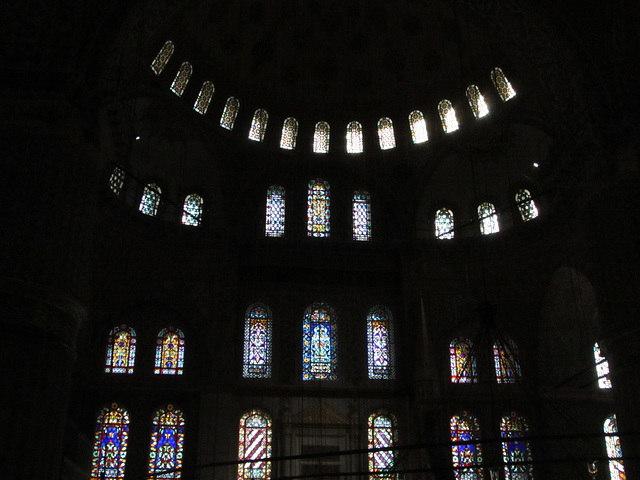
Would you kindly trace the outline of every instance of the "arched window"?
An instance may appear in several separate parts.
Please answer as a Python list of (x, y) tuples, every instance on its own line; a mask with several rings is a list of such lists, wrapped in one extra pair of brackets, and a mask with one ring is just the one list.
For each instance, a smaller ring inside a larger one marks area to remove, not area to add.
[(504, 342), (496, 341), (493, 345), (493, 352), (495, 371), (497, 383), (515, 383), (521, 381), (521, 368), (517, 356), (518, 350), (516, 344), (512, 340), (508, 339)]
[(391, 149), (396, 147), (396, 143), (394, 129), (392, 120), (387, 117), (382, 117), (378, 122), (378, 132), (380, 148), (383, 150)]
[(529, 428), (524, 417), (517, 415), (514, 411), (508, 416), (503, 416), (501, 420), (500, 427), (501, 436), (503, 440), (502, 445), (502, 449), (503, 461), (505, 465), (505, 480), (533, 480), (533, 476), (532, 455), (529, 441), (521, 438), (529, 435)]
[(426, 122), (423, 115), (421, 111), (415, 110), (410, 113), (409, 118), (409, 124), (413, 143), (416, 144), (425, 143), (428, 139), (428, 134), (427, 129)]
[(498, 217), (494, 205), (490, 203), (486, 202), (479, 205), (477, 209), (480, 226), (481, 233), (484, 235), (494, 234), (499, 232)]
[(193, 106), (194, 110), (203, 115), (205, 115), (207, 111), (213, 95), (215, 90), (214, 85), (211, 81), (205, 81), (202, 86), (196, 101)]
[(161, 190), (159, 186), (155, 183), (151, 183), (144, 188), (143, 193), (139, 207), (139, 211), (146, 215), (153, 216), (157, 214), (158, 207), (160, 202)]
[(265, 236), (272, 237), (280, 237), (284, 236), (285, 228), (285, 190), (283, 187), (276, 185), (272, 185), (267, 189), (266, 202), (265, 229)]
[(488, 114), (489, 110), (484, 98), (479, 89), (476, 85), (469, 85), (466, 90), (466, 94), (469, 104), (476, 119), (481, 118)]
[(298, 123), (296, 119), (292, 117), (288, 117), (283, 124), (281, 139), (280, 144), (280, 148), (285, 149), (291, 150), (295, 149), (296, 145), (296, 141), (298, 132)]
[(302, 380), (337, 380), (337, 327), (333, 310), (325, 304), (316, 304), (307, 308), (304, 316), (303, 327), (303, 363)]
[(497, 90), (502, 101), (505, 102), (511, 99), (517, 94), (503, 72), (500, 68), (497, 67), (492, 70), (491, 74), (491, 78), (494, 85)]
[(157, 337), (156, 345), (155, 366), (154, 373), (166, 375), (183, 375), (185, 342), (183, 333), (180, 329), (173, 327), (169, 327), (161, 330)]
[(622, 458), (623, 458), (620, 438), (617, 434), (618, 432), (617, 419), (615, 414), (612, 414), (605, 420), (603, 430), (605, 434), (605, 442), (607, 453), (609, 460), (609, 468), (611, 480), (626, 480), (626, 476)]
[(124, 184), (125, 176), (125, 172), (119, 167), (115, 167), (111, 174), (109, 183), (111, 191), (116, 195), (119, 195), (121, 191)]
[(391, 312), (385, 307), (381, 306), (377, 306), (369, 311), (367, 318), (367, 335), (368, 357), (368, 377), (371, 379), (391, 379), (395, 378), (395, 346), (393, 324)]
[(238, 453), (238, 460), (253, 459), (259, 459), (260, 461), (241, 463), (238, 464), (238, 480), (251, 480), (255, 479), (268, 480), (271, 474), (271, 462), (267, 460), (271, 457), (272, 422), (270, 417), (265, 413), (258, 410), (253, 410), (241, 416), (239, 428)]
[(330, 128), (329, 123), (322, 121), (316, 123), (315, 128), (314, 134), (313, 151), (315, 153), (329, 153), (330, 132)]
[(271, 378), (272, 338), (272, 326), (271, 313), (268, 307), (262, 304), (254, 304), (249, 307), (246, 313), (245, 319), (244, 342), (243, 378)]
[(533, 219), (538, 216), (538, 210), (533, 200), (529, 191), (525, 189), (520, 189), (517, 193), (515, 197), (517, 205), (521, 215), (523, 221), (528, 221)]
[(600, 347), (596, 341), (593, 350), (599, 389), (608, 389), (612, 388), (612, 384), (609, 375), (609, 366), (608, 362), (605, 357), (601, 355)]
[(435, 219), (435, 235), (437, 239), (454, 239), (454, 216), (452, 211), (446, 208), (441, 208), (436, 212)]
[(105, 407), (100, 413), (97, 418), (94, 440), (92, 460), (91, 480), (120, 480), (124, 478), (129, 426), (129, 415), (127, 411), (119, 407), (117, 403), (113, 403), (110, 407)]
[(479, 440), (480, 434), (479, 424), (477, 418), (467, 412), (462, 412), (462, 414), (452, 416), (450, 423), (450, 432), (452, 444), (452, 461), (456, 480), (479, 480), (483, 478), (481, 443), (466, 443)]
[(105, 362), (105, 373), (124, 374), (133, 374), (135, 361), (136, 347), (136, 334), (133, 328), (123, 325), (113, 328), (109, 334), (106, 351)]
[[(392, 448), (397, 442), (397, 430), (395, 416), (383, 412), (375, 412), (368, 417), (368, 449), (377, 449)], [(369, 480), (375, 480), (390, 479), (395, 480), (396, 476), (393, 472), (395, 461), (395, 455), (394, 451), (390, 449), (368, 453), (368, 460)]]
[(239, 110), (240, 104), (238, 100), (234, 97), (229, 97), (226, 102), (224, 110), (220, 120), (220, 126), (230, 131), (233, 130), (236, 118)]
[(312, 180), (308, 185), (307, 234), (314, 237), (328, 237), (330, 233), (330, 187), (329, 183), (320, 179)]
[(461, 337), (450, 342), (450, 361), (451, 383), (477, 383), (477, 365), (472, 341)]
[(371, 240), (371, 212), (370, 197), (369, 193), (363, 190), (355, 192), (353, 196), (352, 212), (353, 228), (353, 239), (357, 241), (367, 241)]
[(194, 226), (198, 226), (201, 224), (202, 212), (203, 198), (196, 194), (189, 194), (185, 199), (183, 208), (182, 223), (183, 225)]
[(454, 108), (451, 102), (445, 99), (439, 102), (438, 106), (438, 110), (440, 117), (443, 129), (445, 133), (450, 133), (456, 131), (459, 127)]
[(160, 75), (173, 54), (175, 47), (173, 41), (167, 41), (160, 50), (151, 64), (151, 68), (156, 75)]
[(183, 62), (181, 66), (174, 79), (170, 88), (178, 97), (181, 97), (183, 94), (189, 81), (193, 71), (192, 65), (188, 62)]
[(249, 139), (255, 141), (262, 142), (266, 131), (268, 120), (268, 114), (266, 110), (262, 109), (257, 109), (254, 114), (249, 134)]
[[(184, 434), (184, 424), (185, 424), (183, 412), (169, 403), (166, 408), (162, 408), (156, 411), (153, 420), (148, 463), (148, 473), (151, 475), (157, 475), (153, 478), (172, 479), (178, 479), (183, 477), (181, 471), (183, 460)], [(167, 473), (161, 473), (168, 470), (174, 470)]]
[(362, 127), (360, 123), (356, 121), (351, 121), (347, 126), (347, 132), (346, 136), (347, 146), (347, 153), (363, 153), (363, 140)]

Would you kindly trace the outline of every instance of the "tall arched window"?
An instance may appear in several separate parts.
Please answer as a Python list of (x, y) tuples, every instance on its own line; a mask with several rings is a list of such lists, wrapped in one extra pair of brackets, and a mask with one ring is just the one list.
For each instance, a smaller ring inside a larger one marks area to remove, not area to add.
[(538, 210), (531, 196), (531, 193), (526, 189), (521, 189), (516, 193), (515, 200), (522, 218), (522, 220), (526, 222), (535, 218), (538, 216)]
[(371, 212), (370, 197), (369, 193), (363, 190), (355, 192), (353, 196), (352, 210), (353, 230), (353, 239), (357, 241), (367, 241), (371, 240)]
[(491, 78), (494, 85), (497, 90), (502, 101), (505, 102), (511, 99), (517, 94), (503, 72), (500, 68), (497, 67), (492, 70), (491, 74)]
[(314, 132), (313, 151), (315, 153), (329, 153), (330, 132), (330, 128), (329, 123), (322, 121), (316, 123)]
[(503, 439), (502, 448), (503, 461), (505, 465), (505, 480), (533, 480), (533, 476), (532, 455), (529, 441), (521, 438), (528, 436), (529, 428), (525, 418), (516, 414), (514, 411), (508, 416), (503, 416), (500, 425), (501, 438)]
[(461, 337), (450, 342), (450, 361), (451, 383), (477, 383), (477, 364), (472, 341), (465, 338)]
[[(166, 408), (162, 408), (156, 411), (153, 420), (148, 463), (148, 473), (151, 475), (157, 475), (153, 478), (172, 479), (178, 479), (182, 478), (182, 474), (181, 470), (183, 462), (184, 432), (184, 415), (182, 411), (169, 403)], [(172, 471), (167, 473), (161, 473), (165, 471)]]
[(487, 235), (492, 234), (500, 232), (499, 231), (498, 217), (494, 205), (491, 203), (486, 202), (479, 205), (477, 209), (479, 221), (480, 221), (480, 230), (483, 235)]
[(151, 64), (151, 68), (156, 75), (160, 75), (173, 54), (175, 47), (173, 41), (167, 41), (160, 50)]
[(298, 123), (296, 119), (292, 117), (288, 117), (283, 124), (282, 133), (280, 143), (280, 148), (285, 149), (291, 150), (295, 149), (296, 145), (296, 141), (298, 132)]
[(139, 211), (146, 215), (153, 216), (157, 214), (158, 207), (160, 202), (161, 190), (159, 186), (155, 183), (151, 183), (144, 187), (143, 193), (139, 207)]
[(239, 428), (238, 453), (238, 460), (253, 459), (259, 459), (259, 461), (240, 463), (239, 462), (237, 480), (252, 480), (256, 479), (269, 480), (271, 473), (271, 462), (267, 460), (271, 458), (272, 448), (271, 444), (272, 434), (272, 422), (270, 416), (259, 410), (253, 410), (241, 416)]
[(600, 348), (597, 342), (595, 342), (593, 350), (599, 389), (608, 389), (612, 388), (612, 384), (609, 375), (609, 366), (608, 362), (605, 357), (601, 354)]
[(245, 318), (244, 343), (243, 368), (243, 378), (271, 378), (272, 342), (272, 326), (271, 313), (268, 307), (262, 304), (257, 303), (250, 306), (247, 310)]
[(307, 236), (320, 237), (328, 237), (330, 233), (330, 186), (328, 182), (320, 179), (312, 180), (308, 185)]
[[(394, 416), (385, 412), (380, 411), (372, 414), (368, 417), (368, 449), (377, 449), (392, 448), (397, 442), (397, 432), (396, 421)], [(395, 464), (395, 454), (393, 449), (371, 452), (368, 453), (368, 460), (369, 480), (375, 480), (390, 479), (395, 480), (396, 475), (393, 471)]]
[(483, 478), (482, 461), (482, 452), (480, 443), (466, 443), (479, 440), (480, 436), (480, 431), (478, 419), (467, 412), (462, 412), (462, 414), (452, 416), (450, 423), (450, 432), (452, 444), (452, 461), (456, 480), (479, 480)]
[(626, 480), (626, 476), (622, 458), (623, 458), (620, 438), (617, 434), (618, 432), (617, 419), (615, 414), (612, 414), (605, 420), (603, 428), (605, 435), (605, 444), (609, 461), (610, 480)]
[(284, 236), (285, 228), (285, 190), (283, 187), (276, 185), (272, 185), (267, 189), (266, 202), (265, 229), (265, 236), (272, 237), (280, 237)]
[(445, 99), (439, 102), (438, 106), (438, 110), (444, 132), (449, 133), (456, 131), (459, 127), (454, 108), (451, 102)]
[(428, 139), (428, 135), (426, 123), (422, 112), (418, 110), (410, 112), (409, 119), (409, 124), (413, 143), (418, 144), (426, 142)]
[(387, 117), (382, 117), (378, 122), (378, 133), (380, 148), (383, 150), (391, 149), (396, 147), (395, 133), (394, 132), (393, 123), (391, 119)]
[(435, 235), (437, 239), (454, 239), (454, 216), (452, 211), (446, 208), (441, 208), (436, 212), (435, 219)]
[(183, 207), (182, 224), (190, 226), (198, 226), (201, 224), (203, 199), (202, 197), (196, 194), (189, 194), (185, 199)]
[(371, 379), (391, 379), (395, 378), (395, 345), (393, 323), (391, 312), (385, 307), (381, 306), (377, 306), (369, 311), (367, 318), (367, 335), (368, 357), (368, 377)]
[(314, 304), (306, 309), (303, 322), (303, 363), (302, 380), (337, 380), (337, 326), (334, 311), (326, 304)]
[(179, 329), (172, 326), (161, 330), (157, 337), (156, 345), (155, 366), (154, 373), (166, 375), (183, 375), (185, 341), (183, 332)]
[(229, 97), (226, 102), (220, 121), (220, 126), (230, 131), (233, 130), (238, 112), (239, 111), (240, 103), (235, 97)]
[(193, 71), (192, 65), (188, 62), (183, 62), (181, 66), (174, 79), (170, 88), (178, 97), (181, 97), (183, 94), (189, 81)]
[(266, 110), (262, 109), (257, 109), (254, 113), (250, 130), (249, 135), (249, 139), (255, 141), (262, 142), (266, 131), (268, 120), (268, 114)]
[(515, 383), (520, 381), (522, 376), (521, 369), (518, 359), (518, 350), (516, 344), (512, 340), (508, 339), (504, 342), (496, 341), (493, 345), (493, 352), (495, 371), (497, 383)]
[(214, 85), (211, 81), (205, 81), (202, 86), (196, 101), (193, 106), (194, 110), (203, 115), (205, 115), (207, 111), (213, 95), (215, 90)]
[(111, 174), (109, 183), (111, 191), (116, 195), (119, 195), (121, 191), (124, 184), (125, 177), (125, 173), (120, 167), (115, 167)]
[(105, 361), (105, 373), (124, 374), (133, 374), (135, 361), (136, 347), (136, 334), (133, 328), (123, 324), (112, 329), (107, 342)]
[(362, 127), (360, 123), (356, 121), (351, 121), (347, 126), (346, 140), (347, 144), (347, 153), (363, 153), (363, 138)]
[(91, 480), (120, 480), (124, 478), (129, 426), (129, 415), (127, 411), (119, 407), (117, 403), (113, 403), (110, 407), (103, 408), (97, 418), (94, 440), (92, 460)]
[(473, 113), (475, 118), (481, 118), (488, 114), (489, 110), (484, 98), (479, 89), (476, 85), (469, 85), (466, 90), (466, 94), (468, 101)]

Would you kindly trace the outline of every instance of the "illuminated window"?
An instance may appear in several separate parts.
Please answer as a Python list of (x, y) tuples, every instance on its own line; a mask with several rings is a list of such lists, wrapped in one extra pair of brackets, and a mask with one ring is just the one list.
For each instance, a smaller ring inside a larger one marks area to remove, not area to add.
[(120, 480), (124, 478), (129, 426), (129, 415), (127, 411), (121, 408), (114, 402), (110, 407), (105, 407), (97, 417), (92, 458), (91, 480)]
[(202, 197), (196, 194), (189, 194), (185, 199), (183, 207), (182, 224), (190, 226), (199, 226), (201, 223), (203, 199)]
[(156, 75), (160, 75), (173, 54), (175, 47), (173, 41), (167, 41), (160, 50), (151, 64), (151, 68)]
[[(150, 445), (148, 464), (148, 473), (160, 479), (179, 479), (183, 477), (181, 471), (183, 460), (184, 434), (184, 416), (182, 411), (170, 403), (167, 407), (157, 410), (153, 418), (153, 422)], [(168, 473), (161, 473), (169, 470), (176, 470)]]
[(330, 131), (330, 127), (328, 123), (323, 121), (316, 123), (314, 135), (313, 149), (314, 153), (328, 153), (329, 151)]
[(119, 195), (121, 191), (124, 184), (125, 177), (125, 173), (120, 167), (115, 167), (111, 174), (109, 183), (111, 191), (116, 195)]
[[(368, 417), (368, 449), (381, 449), (392, 448), (397, 442), (397, 430), (395, 416), (383, 412), (375, 412)], [(369, 480), (395, 480), (396, 476), (393, 472), (395, 464), (395, 454), (393, 449), (371, 452), (368, 453), (368, 460)]]
[(308, 236), (319, 237), (328, 237), (330, 233), (330, 187), (329, 183), (320, 179), (309, 182), (308, 189), (307, 230)]
[(502, 452), (504, 465), (505, 480), (533, 480), (533, 476), (532, 455), (529, 441), (521, 438), (529, 435), (529, 428), (524, 417), (517, 415), (514, 411), (508, 416), (502, 417), (500, 427), (501, 436), (503, 440), (502, 445)]
[(260, 461), (241, 463), (238, 464), (237, 480), (252, 480), (256, 479), (269, 480), (271, 473), (271, 462), (267, 461), (271, 456), (272, 422), (270, 417), (266, 414), (258, 410), (252, 410), (241, 417), (239, 428), (238, 453), (238, 460), (253, 459), (259, 459)]
[(498, 216), (497, 216), (495, 208), (493, 204), (485, 202), (479, 205), (477, 209), (480, 226), (481, 233), (484, 235), (494, 234), (499, 232)]
[(479, 88), (475, 85), (470, 85), (467, 87), (466, 94), (467, 98), (475, 118), (481, 118), (488, 114), (489, 110), (483, 96), (480, 92)]
[(316, 304), (307, 308), (304, 316), (303, 327), (303, 363), (302, 380), (337, 380), (337, 327), (333, 311), (329, 306), (322, 304)]
[(178, 97), (181, 97), (183, 94), (189, 81), (193, 71), (192, 65), (188, 62), (183, 62), (179, 70), (176, 75), (170, 88)]
[(456, 480), (479, 480), (483, 478), (482, 459), (482, 452), (480, 443), (465, 443), (479, 440), (480, 434), (479, 424), (477, 418), (467, 412), (462, 412), (462, 414), (453, 416), (450, 421), (450, 432), (452, 444), (452, 461)]
[(234, 97), (229, 97), (226, 102), (224, 110), (220, 120), (220, 126), (230, 131), (233, 130), (236, 118), (239, 110), (240, 104), (238, 100)]
[(504, 342), (495, 342), (493, 346), (493, 351), (495, 371), (497, 383), (515, 383), (521, 381), (521, 368), (517, 358), (517, 354), (518, 352), (516, 343), (509, 339)]
[(298, 132), (298, 123), (296, 119), (292, 117), (290, 117), (284, 120), (282, 131), (281, 139), (280, 144), (280, 148), (285, 149), (291, 150), (295, 149), (296, 145), (296, 141)]
[(605, 443), (609, 462), (610, 480), (626, 480), (626, 476), (622, 458), (623, 458), (620, 439), (618, 435), (616, 435), (618, 432), (617, 419), (615, 414), (612, 414), (605, 420), (603, 430), (605, 434)]
[(285, 190), (282, 186), (272, 185), (267, 189), (266, 204), (265, 229), (265, 236), (272, 237), (280, 237), (284, 236), (285, 228)]
[(436, 212), (435, 221), (435, 235), (437, 239), (454, 239), (454, 219), (453, 212), (446, 208), (441, 208)]
[(105, 373), (124, 374), (133, 374), (135, 361), (136, 347), (136, 334), (134, 329), (125, 325), (113, 328), (109, 334), (106, 351), (105, 362)]
[(612, 388), (612, 384), (609, 375), (609, 366), (608, 362), (605, 357), (601, 355), (600, 347), (596, 342), (593, 350), (594, 354), (594, 358), (596, 367), (596, 371), (598, 379), (598, 384), (599, 388), (604, 389), (608, 389)]
[(451, 383), (478, 383), (477, 372), (477, 365), (472, 341), (461, 337), (452, 341), (450, 345), (450, 361)]
[(184, 334), (180, 329), (173, 327), (168, 327), (160, 331), (157, 337), (156, 345), (155, 366), (154, 373), (165, 375), (182, 375), (184, 364), (184, 349), (185, 345)]
[(194, 110), (203, 115), (205, 115), (207, 111), (213, 95), (215, 90), (214, 85), (211, 81), (205, 81), (202, 86), (193, 108)]
[(368, 357), (368, 377), (371, 379), (391, 379), (395, 378), (395, 347), (392, 316), (390, 312), (387, 308), (380, 306), (376, 306), (370, 311), (367, 317), (367, 335)]
[(456, 131), (459, 127), (454, 108), (449, 100), (442, 100), (438, 105), (438, 110), (440, 117), (443, 129), (445, 133), (450, 133)]
[(357, 241), (367, 241), (371, 240), (371, 215), (370, 196), (368, 192), (361, 190), (354, 193), (353, 198), (352, 212), (353, 226), (353, 239)]
[(517, 205), (521, 215), (523, 221), (528, 221), (533, 219), (538, 216), (538, 210), (533, 200), (529, 191), (525, 189), (520, 189), (517, 193), (515, 197)]
[(427, 129), (426, 122), (423, 115), (421, 111), (415, 110), (410, 113), (409, 118), (410, 132), (411, 130), (412, 140), (414, 144), (418, 144), (426, 142), (428, 139), (428, 134)]
[(144, 188), (143, 193), (139, 207), (139, 211), (146, 215), (153, 216), (157, 214), (158, 207), (160, 202), (161, 190), (159, 186), (155, 183), (151, 183)]
[(496, 67), (492, 70), (491, 74), (491, 78), (495, 87), (497, 90), (502, 101), (505, 102), (509, 100), (514, 97), (516, 93), (512, 86), (506, 77), (501, 69)]
[(383, 150), (391, 149), (396, 147), (396, 143), (394, 129), (392, 120), (386, 117), (382, 117), (378, 122), (378, 132), (380, 148)]
[(244, 345), (243, 378), (271, 378), (271, 356), (272, 328), (271, 313), (268, 307), (262, 304), (254, 304), (247, 310), (245, 318)]
[(266, 131), (268, 120), (268, 113), (263, 109), (259, 109), (254, 112), (254, 114), (249, 134), (249, 139), (255, 141), (262, 142)]
[(347, 153), (363, 153), (363, 140), (362, 127), (360, 123), (356, 121), (351, 121), (347, 126), (347, 132), (346, 136), (347, 146)]

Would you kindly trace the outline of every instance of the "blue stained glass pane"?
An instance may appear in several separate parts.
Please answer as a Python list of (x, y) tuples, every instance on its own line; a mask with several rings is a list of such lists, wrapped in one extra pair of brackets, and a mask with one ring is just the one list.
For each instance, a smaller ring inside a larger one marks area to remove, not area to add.
[(457, 480), (477, 480), (483, 478), (483, 471), (481, 467), (482, 461), (482, 453), (480, 444), (468, 443), (461, 443), (479, 440), (479, 425), (476, 417), (465, 412), (460, 415), (455, 415), (451, 418), (450, 425), (450, 430), (452, 445), (452, 461), (454, 469), (454, 473)]
[(98, 417), (95, 434), (91, 474), (91, 480), (120, 480), (124, 478), (129, 424), (129, 413), (114, 403), (110, 408), (104, 408)]
[(248, 309), (245, 321), (245, 338), (244, 353), (243, 374), (244, 378), (269, 378), (271, 374), (271, 315), (268, 307), (260, 304), (255, 304)]
[[(388, 448), (393, 447), (396, 440), (395, 420), (393, 416), (382, 413), (374, 413), (368, 417), (368, 448), (373, 449)], [(395, 479), (396, 475), (388, 470), (393, 469), (395, 462), (394, 450), (381, 450), (383, 451), (369, 452), (368, 457), (369, 480), (390, 479)]]
[[(166, 409), (161, 409), (156, 412), (153, 421), (153, 428), (150, 443), (150, 449), (148, 465), (148, 474), (156, 474), (155, 478), (170, 479), (177, 479), (182, 478), (180, 469), (182, 468), (184, 437), (184, 417), (182, 411), (169, 404)], [(161, 473), (165, 471), (169, 472)]]
[(337, 327), (332, 312), (328, 306), (315, 305), (308, 308), (305, 314), (303, 325), (303, 380), (311, 380), (316, 379), (337, 380)]
[(533, 475), (532, 458), (531, 449), (528, 441), (520, 439), (528, 434), (529, 428), (524, 418), (511, 412), (511, 415), (502, 417), (500, 429), (502, 439), (510, 439), (502, 443), (503, 460), (505, 464), (505, 480), (533, 480)]

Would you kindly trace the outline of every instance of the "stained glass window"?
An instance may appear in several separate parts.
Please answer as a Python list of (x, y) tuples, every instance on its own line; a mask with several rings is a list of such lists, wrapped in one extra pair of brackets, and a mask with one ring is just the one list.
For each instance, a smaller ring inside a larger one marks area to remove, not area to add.
[(445, 99), (439, 102), (438, 106), (438, 110), (440, 117), (443, 129), (445, 133), (450, 133), (456, 131), (459, 127), (454, 108), (451, 102)]
[(479, 424), (477, 418), (467, 412), (462, 412), (462, 415), (454, 415), (450, 421), (450, 432), (452, 444), (452, 461), (456, 480), (479, 480), (483, 478), (482, 459), (482, 452), (480, 443), (465, 443), (479, 440), (480, 434)]
[(383, 150), (391, 149), (396, 147), (396, 143), (394, 129), (392, 120), (387, 117), (382, 117), (378, 122), (378, 132), (380, 148)]
[(493, 348), (494, 363), (497, 383), (515, 383), (521, 381), (521, 368), (517, 356), (518, 351), (515, 342), (507, 338), (507, 340), (503, 342), (498, 341), (494, 343)]
[(168, 327), (160, 331), (157, 337), (156, 345), (155, 366), (154, 373), (166, 375), (183, 375), (185, 342), (183, 332), (179, 329), (175, 327)]
[(533, 219), (538, 216), (538, 210), (533, 200), (529, 191), (525, 189), (520, 189), (517, 193), (515, 197), (517, 205), (521, 215), (523, 221), (528, 221)]
[(151, 68), (156, 75), (160, 75), (173, 54), (175, 47), (173, 41), (167, 41), (160, 50), (151, 64)]
[(468, 101), (473, 113), (475, 118), (481, 118), (488, 114), (489, 110), (484, 98), (479, 89), (476, 85), (469, 85), (466, 90), (466, 94)]
[(409, 124), (413, 143), (418, 144), (426, 142), (428, 139), (428, 135), (426, 123), (422, 112), (417, 110), (410, 112), (409, 119)]
[(238, 460), (252, 459), (250, 460), (260, 460), (238, 464), (238, 480), (249, 480), (258, 479), (269, 480), (271, 473), (271, 461), (265, 461), (271, 457), (272, 423), (271, 418), (265, 413), (258, 410), (252, 410), (244, 415), (240, 418), (238, 449)]
[(450, 345), (450, 361), (451, 383), (477, 383), (477, 366), (475, 354), (472, 341), (461, 337), (452, 341)]
[(330, 307), (323, 304), (317, 304), (308, 307), (304, 315), (303, 328), (303, 367), (302, 376), (303, 380), (337, 380), (337, 327), (334, 314)]
[(502, 443), (502, 452), (504, 465), (505, 480), (533, 480), (533, 472), (531, 447), (528, 440), (521, 439), (529, 435), (529, 428), (524, 417), (517, 415), (514, 411), (508, 416), (502, 416), (500, 427), (501, 436), (504, 440)]
[(329, 183), (320, 179), (312, 180), (308, 185), (307, 233), (307, 235), (315, 237), (328, 237), (330, 233), (330, 187)]
[(282, 133), (280, 143), (280, 148), (285, 149), (291, 150), (295, 149), (296, 145), (296, 141), (298, 132), (298, 123), (296, 119), (292, 117), (288, 117), (283, 124)]
[(612, 384), (609, 375), (609, 366), (608, 362), (605, 357), (601, 354), (600, 348), (597, 342), (596, 342), (593, 350), (597, 376), (598, 378), (598, 384), (599, 388), (604, 389), (608, 389), (612, 388)]
[(92, 459), (91, 480), (119, 480), (124, 478), (129, 426), (129, 415), (127, 411), (121, 408), (114, 402), (110, 407), (105, 407), (97, 417)]
[(395, 378), (395, 345), (392, 316), (390, 311), (386, 307), (380, 306), (375, 306), (369, 313), (367, 317), (367, 335), (368, 357), (368, 377), (371, 379), (391, 379)]
[(494, 234), (499, 232), (498, 217), (494, 205), (490, 203), (486, 202), (479, 205), (477, 209), (480, 226), (481, 233), (484, 235)]
[(330, 132), (330, 128), (329, 123), (322, 121), (316, 123), (315, 128), (314, 136), (313, 149), (314, 153), (329, 153)]
[(285, 228), (285, 190), (283, 187), (276, 185), (272, 185), (267, 189), (266, 204), (265, 229), (265, 236), (272, 237), (280, 237), (284, 236)]
[(215, 90), (214, 85), (211, 81), (205, 81), (202, 86), (196, 101), (193, 106), (194, 110), (203, 115), (205, 115), (207, 111), (213, 95)]
[(239, 101), (234, 97), (229, 97), (226, 102), (224, 110), (220, 120), (220, 126), (228, 130), (233, 130), (240, 105)]
[(257, 109), (254, 114), (249, 134), (249, 139), (255, 141), (262, 142), (266, 131), (268, 120), (268, 114), (266, 110), (262, 109)]
[(501, 69), (497, 67), (492, 70), (491, 74), (491, 78), (498, 93), (503, 102), (507, 101), (514, 97), (517, 94)]
[(351, 121), (347, 126), (346, 143), (347, 141), (347, 153), (363, 153), (363, 140), (362, 127), (360, 123), (356, 121)]
[[(182, 411), (170, 403), (167, 407), (157, 410), (153, 418), (148, 465), (148, 473), (158, 479), (178, 479), (183, 477), (181, 471), (183, 460), (184, 432), (184, 416)], [(166, 471), (170, 472), (162, 473)]]
[(116, 195), (119, 195), (121, 191), (124, 184), (125, 177), (125, 173), (120, 167), (115, 167), (111, 174), (109, 183), (111, 191)]
[(192, 65), (188, 62), (183, 62), (181, 66), (174, 79), (170, 88), (178, 97), (181, 97), (183, 94), (189, 81), (193, 71)]
[[(394, 416), (383, 412), (377, 412), (370, 415), (368, 419), (368, 449), (381, 449), (392, 448), (397, 441), (396, 421)], [(395, 464), (395, 455), (394, 450), (386, 450), (376, 451), (368, 453), (368, 460), (369, 480), (375, 480), (388, 479), (395, 480), (396, 476), (393, 472)]]
[(151, 183), (144, 188), (143, 193), (139, 207), (139, 211), (146, 215), (153, 216), (157, 214), (158, 207), (160, 202), (161, 190), (159, 186), (155, 183)]
[(136, 334), (133, 328), (123, 324), (112, 329), (107, 342), (105, 361), (105, 373), (124, 374), (133, 374), (135, 361), (136, 347)]
[(606, 435), (605, 438), (605, 442), (609, 464), (610, 476), (611, 480), (626, 480), (626, 475), (622, 458), (623, 458), (620, 438), (617, 434), (618, 432), (617, 419), (615, 414), (612, 414), (605, 420), (603, 430)]
[(353, 224), (353, 239), (357, 241), (367, 241), (371, 240), (371, 213), (370, 196), (368, 192), (361, 190), (355, 192), (353, 196), (352, 214)]
[(271, 374), (272, 324), (271, 313), (268, 307), (262, 304), (254, 304), (247, 310), (245, 318), (244, 345), (243, 378), (270, 378)]
[(437, 239), (454, 239), (454, 216), (452, 211), (446, 208), (441, 208), (436, 212), (435, 221), (435, 235)]
[(196, 194), (189, 194), (185, 199), (183, 207), (182, 224), (190, 226), (198, 226), (201, 224), (202, 214), (203, 198)]

